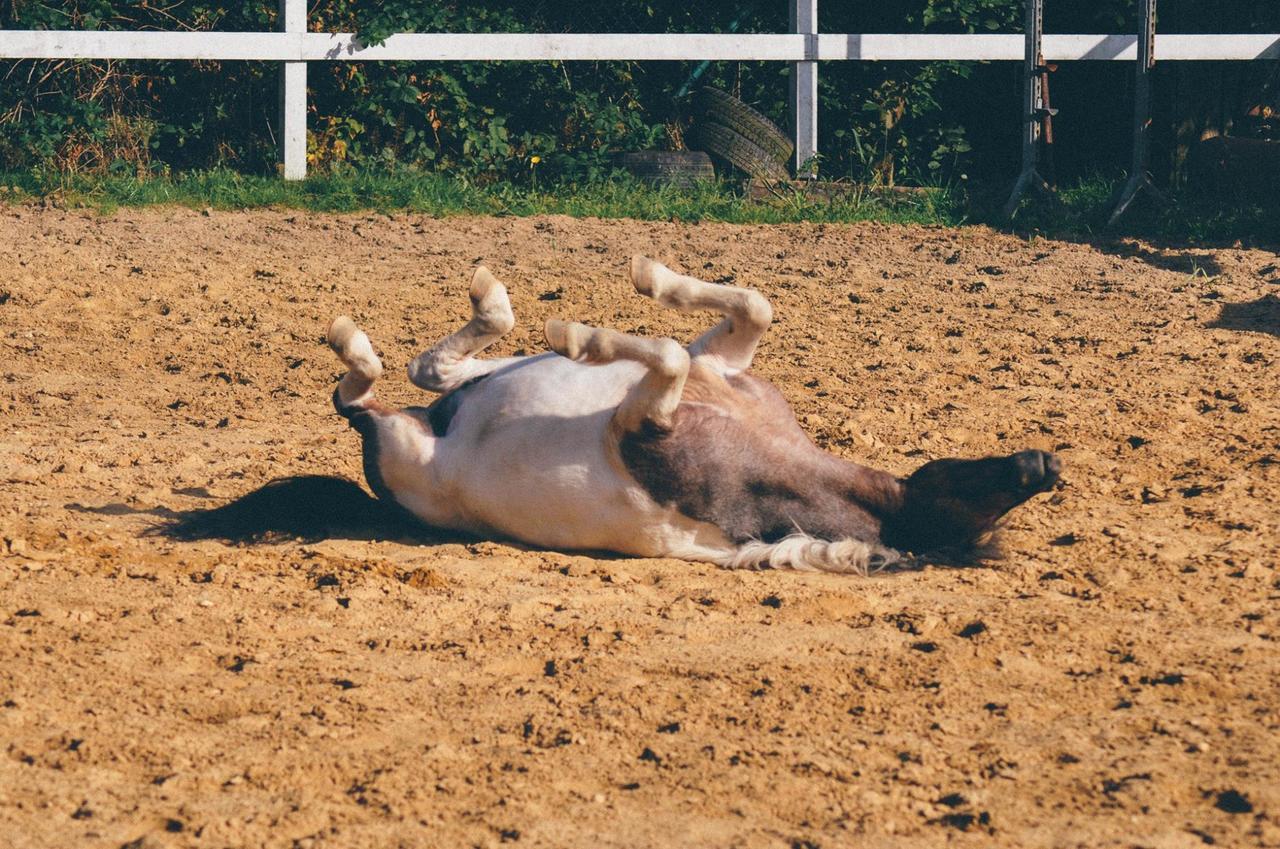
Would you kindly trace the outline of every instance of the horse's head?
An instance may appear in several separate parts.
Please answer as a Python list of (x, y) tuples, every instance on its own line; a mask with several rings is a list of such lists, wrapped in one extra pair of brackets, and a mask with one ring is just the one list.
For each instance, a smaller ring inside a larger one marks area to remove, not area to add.
[(941, 459), (925, 464), (905, 480), (902, 507), (886, 519), (882, 528), (882, 538), (885, 545), (916, 552), (971, 549), (981, 545), (994, 529), (1000, 517), (1037, 494), (1052, 489), (1060, 478), (1062, 464), (1058, 457), (1048, 452), (1027, 450), (1012, 455), (975, 460)]

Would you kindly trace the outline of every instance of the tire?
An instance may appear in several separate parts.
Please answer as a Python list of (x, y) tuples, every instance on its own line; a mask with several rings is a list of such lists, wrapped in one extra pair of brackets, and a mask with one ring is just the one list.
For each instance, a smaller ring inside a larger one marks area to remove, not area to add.
[(790, 175), (782, 161), (733, 129), (703, 120), (695, 128), (694, 143), (702, 149), (723, 159), (755, 178), (770, 180), (788, 180)]
[(620, 166), (640, 179), (655, 185), (672, 185), (680, 187), (689, 187), (696, 183), (715, 179), (715, 170), (709, 155), (700, 151), (639, 151), (621, 154), (619, 161)]
[(696, 103), (705, 121), (732, 129), (784, 163), (792, 156), (794, 149), (793, 141), (769, 119), (742, 101), (718, 89), (707, 87), (699, 90)]

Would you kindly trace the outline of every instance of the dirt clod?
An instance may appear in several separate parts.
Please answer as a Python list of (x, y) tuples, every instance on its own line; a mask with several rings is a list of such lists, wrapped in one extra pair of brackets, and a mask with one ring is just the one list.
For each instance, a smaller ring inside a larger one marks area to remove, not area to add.
[(1243, 794), (1232, 788), (1218, 793), (1215, 802), (1215, 807), (1228, 813), (1237, 814), (1252, 813), (1254, 809), (1252, 802)]

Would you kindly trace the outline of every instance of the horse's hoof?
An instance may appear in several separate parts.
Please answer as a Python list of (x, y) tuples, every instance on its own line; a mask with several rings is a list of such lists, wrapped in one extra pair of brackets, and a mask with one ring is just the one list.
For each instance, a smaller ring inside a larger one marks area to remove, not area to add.
[(332, 350), (340, 356), (345, 353), (350, 342), (358, 331), (358, 327), (350, 317), (342, 315), (334, 319), (327, 332), (327, 341)]

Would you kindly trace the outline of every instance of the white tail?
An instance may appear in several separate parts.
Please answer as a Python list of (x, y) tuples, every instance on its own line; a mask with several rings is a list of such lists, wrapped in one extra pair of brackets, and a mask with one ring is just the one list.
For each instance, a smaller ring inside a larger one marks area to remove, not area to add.
[(898, 551), (876, 544), (853, 539), (827, 541), (798, 533), (786, 537), (776, 543), (750, 542), (739, 547), (736, 552), (718, 561), (718, 565), (733, 569), (781, 569), (811, 572), (826, 572), (863, 575), (882, 570), (904, 561), (904, 557)]

